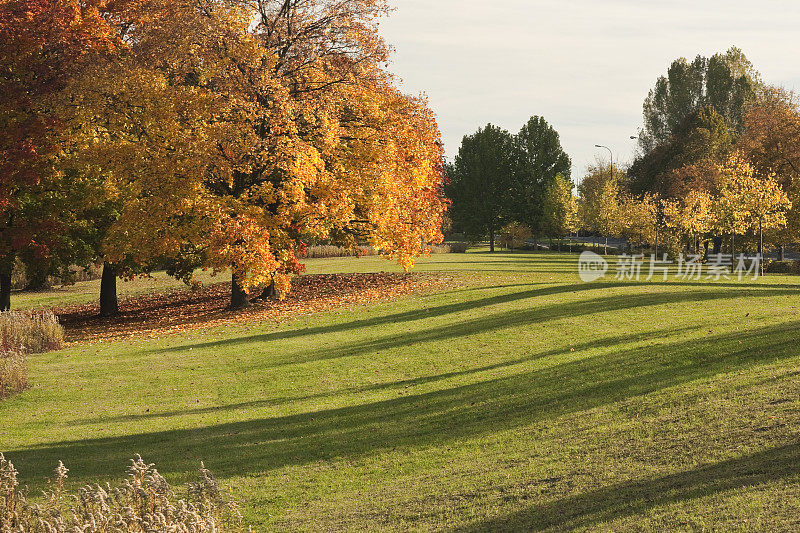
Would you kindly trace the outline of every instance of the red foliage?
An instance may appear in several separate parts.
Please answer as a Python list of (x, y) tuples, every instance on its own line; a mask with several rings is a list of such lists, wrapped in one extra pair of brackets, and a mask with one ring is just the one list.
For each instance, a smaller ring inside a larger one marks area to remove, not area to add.
[(43, 181), (53, 178), (49, 161), (60, 149), (56, 139), (58, 120), (52, 99), (64, 86), (80, 58), (89, 53), (113, 50), (116, 40), (115, 33), (102, 15), (107, 2), (100, 0), (5, 0), (0, 3), (0, 93), (3, 97), (0, 101), (0, 225), (3, 237), (0, 243), (0, 254), (6, 256), (33, 243), (34, 234), (54, 228), (46, 223), (53, 214), (40, 209), (30, 209), (21, 213), (22, 206), (36, 204), (36, 196), (52, 193), (53, 188)]

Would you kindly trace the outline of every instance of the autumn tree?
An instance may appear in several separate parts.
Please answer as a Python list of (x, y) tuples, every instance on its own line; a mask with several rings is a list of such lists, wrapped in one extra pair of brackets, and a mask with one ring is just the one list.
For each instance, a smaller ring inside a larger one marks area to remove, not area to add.
[(708, 193), (698, 190), (692, 190), (682, 199), (669, 199), (664, 201), (663, 208), (663, 214), (666, 227), (674, 232), (680, 241), (688, 249), (698, 253), (700, 240), (714, 229), (714, 197)]
[[(442, 152), (436, 123), (424, 100), (404, 95), (394, 88), (392, 76), (383, 69), (389, 49), (378, 34), (378, 19), (388, 11), (382, 1), (291, 0), (281, 3), (258, 0), (248, 42), (255, 43), (258, 61), (251, 61), (239, 86), (231, 88), (243, 104), (233, 107), (233, 126), (218, 145), (217, 158), (204, 184), (217, 203), (225, 205), (223, 214), (229, 221), (212, 235), (209, 254), (214, 268), (221, 268), (226, 261), (233, 271), (232, 308), (245, 304), (244, 288), (275, 281), (281, 294), (288, 290), (289, 276), (302, 270), (295, 253), (307, 237), (329, 237), (345, 243), (364, 240), (408, 269), (430, 243), (441, 241), (441, 217), (444, 205), (441, 198)], [(245, 114), (249, 128), (243, 134), (240, 117)]]
[(732, 235), (749, 233), (758, 239), (758, 252), (763, 255), (764, 231), (780, 228), (786, 225), (786, 213), (792, 208), (792, 203), (774, 176), (758, 177), (754, 167), (739, 155), (734, 155), (720, 169), (723, 179), (720, 197), (720, 207), (718, 211), (719, 224), (732, 227)]
[(794, 206), (787, 214), (787, 224), (782, 228), (772, 230), (775, 240), (779, 245), (782, 259), (786, 243), (794, 242), (800, 239), (800, 163), (800, 109), (796, 94), (781, 88), (769, 86), (757, 101), (747, 109), (744, 115), (744, 130), (737, 142), (736, 146), (744, 158), (752, 164), (758, 176), (774, 176), (788, 196)]
[(501, 246), (502, 246), (509, 250), (518, 249), (523, 247), (527, 241), (531, 239), (533, 235), (531, 230), (527, 225), (517, 222), (511, 222), (502, 229), (500, 240)]
[(545, 233), (551, 240), (555, 238), (559, 240), (573, 232), (577, 229), (578, 221), (578, 205), (573, 190), (573, 184), (568, 178), (559, 173), (547, 187), (545, 193), (543, 204), (544, 219), (543, 228)]
[(582, 227), (588, 231), (605, 237), (604, 248), (604, 254), (607, 253), (608, 237), (619, 235), (621, 228), (620, 219), (620, 198), (624, 176), (617, 168), (612, 171), (610, 165), (601, 164), (591, 167), (578, 186), (579, 200), (579, 217)]
[(59, 161), (64, 157), (63, 138), (72, 132), (64, 126), (57, 99), (83, 57), (95, 53), (107, 53), (116, 46), (113, 33), (101, 14), (104, 1), (42, 0), (4, 0), (0, 5), (0, 93), (4, 94), (0, 102), (0, 233), (0, 309), (7, 310), (10, 306), (10, 276), (15, 258), (21, 257), (40, 280), (54, 273), (68, 279), (68, 266), (74, 263), (88, 263), (87, 231), (84, 199), (93, 185), (77, 174), (66, 175), (60, 168)]
[(213, 207), (202, 195), (201, 182), (211, 161), (220, 127), (214, 123), (219, 111), (228, 109), (218, 95), (201, 85), (209, 81), (211, 73), (233, 72), (216, 54), (223, 34), (245, 21), (246, 13), (230, 10), (225, 21), (204, 16), (202, 3), (152, 1), (144, 3), (122, 2), (109, 4), (102, 15), (112, 26), (119, 41), (115, 53), (86, 59), (73, 74), (60, 99), (71, 129), (78, 133), (72, 143), (71, 158), (62, 163), (103, 184), (97, 195), (89, 198), (96, 213), (96, 255), (104, 263), (100, 299), (100, 315), (111, 316), (117, 312), (116, 276), (131, 276), (149, 271), (160, 257), (180, 258), (210, 232), (215, 222)]
[(513, 137), (505, 130), (490, 124), (471, 135), (465, 136), (449, 172), (449, 183), (446, 187), (446, 195), (452, 202), (451, 215), (454, 225), (470, 238), (482, 238), (489, 235), (490, 249), (494, 251), (495, 235), (508, 223), (514, 221), (512, 188), (513, 182)]
[(629, 193), (622, 193), (619, 203), (619, 223), (621, 235), (631, 243), (636, 243), (640, 245), (653, 244), (657, 255), (659, 243), (661, 216), (659, 199), (655, 196), (647, 194), (637, 197)]
[[(429, 244), (441, 240), (441, 144), (436, 123), (424, 100), (403, 95), (393, 87), (391, 75), (383, 69), (387, 48), (377, 33), (377, 19), (387, 10), (382, 2), (287, 1), (287, 2), (182, 1), (135, 3), (112, 15), (124, 31), (124, 52), (102, 64), (72, 92), (87, 114), (76, 122), (89, 125), (85, 151), (90, 166), (103, 176), (122, 207), (104, 242), (104, 253), (111, 261), (144, 264), (150, 257), (186, 258), (184, 265), (198, 264), (214, 270), (232, 270), (231, 308), (247, 306), (249, 287), (272, 285), (280, 295), (289, 291), (290, 276), (303, 270), (296, 256), (305, 239), (323, 237), (345, 242), (363, 239), (408, 268)], [(190, 267), (175, 270), (190, 276)]]

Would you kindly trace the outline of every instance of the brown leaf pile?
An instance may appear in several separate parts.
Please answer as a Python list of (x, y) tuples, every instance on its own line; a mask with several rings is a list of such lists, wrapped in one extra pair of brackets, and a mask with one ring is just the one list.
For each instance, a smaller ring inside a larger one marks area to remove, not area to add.
[(452, 285), (453, 279), (444, 275), (376, 273), (363, 274), (305, 275), (294, 279), (291, 293), (282, 301), (254, 302), (251, 307), (235, 312), (228, 309), (230, 298), (230, 283), (217, 283), (195, 290), (185, 289), (134, 297), (120, 301), (120, 314), (113, 318), (100, 318), (97, 303), (52, 309), (65, 329), (68, 344), (140, 336), (154, 336), (239, 322), (281, 322), (299, 316), (340, 307), (365, 304), (393, 299), (408, 294), (428, 292)]

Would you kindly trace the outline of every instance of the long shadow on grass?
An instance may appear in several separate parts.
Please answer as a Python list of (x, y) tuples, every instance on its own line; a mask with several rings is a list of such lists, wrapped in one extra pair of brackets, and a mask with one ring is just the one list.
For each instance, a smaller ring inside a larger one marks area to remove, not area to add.
[[(759, 287), (732, 283), (703, 284), (699, 283), (654, 283), (647, 284), (655, 287), (686, 288), (675, 292), (660, 292), (610, 296), (564, 303), (558, 302), (529, 309), (510, 311), (422, 332), (383, 339), (360, 349), (356, 346), (351, 355), (357, 355), (365, 349), (386, 349), (394, 346), (473, 334), (507, 327), (511, 327), (567, 317), (574, 317), (631, 308), (691, 301), (699, 302), (729, 298), (745, 294), (763, 297), (800, 294), (800, 288), (791, 285)], [(427, 308), (318, 327), (288, 330), (166, 348), (164, 352), (182, 351), (190, 348), (199, 349), (284, 340), (313, 335), (344, 332), (352, 330), (426, 319), (497, 305), (568, 293), (580, 293), (588, 291), (604, 291), (617, 288), (638, 288), (643, 284), (619, 282), (598, 284), (556, 285), (514, 292), (473, 300), (468, 300)], [(338, 357), (334, 355), (323, 357), (312, 354), (298, 359), (293, 356), (277, 363), (277, 365)], [(731, 293), (730, 288), (740, 289), (743, 293)], [(691, 287), (701, 287), (706, 290), (691, 290)], [(323, 353), (333, 354), (328, 348)]]
[[(253, 370), (349, 357), (357, 357), (365, 354), (398, 348), (421, 349), (418, 345), (431, 342), (446, 341), (473, 336), (495, 331), (537, 325), (568, 318), (572, 319), (627, 310), (690, 302), (698, 305), (715, 300), (732, 298), (731, 292), (722, 291), (688, 291), (627, 294), (619, 294), (591, 299), (544, 305), (484, 315), (478, 318), (456, 321), (437, 327), (421, 327), (411, 331), (329, 347), (261, 359), (246, 370)], [(275, 333), (230, 339), (209, 344), (213, 346), (235, 346), (244, 343), (261, 343), (282, 339), (282, 333)], [(770, 297), (799, 293), (795, 291), (765, 289), (747, 293), (751, 297)], [(321, 328), (338, 328), (334, 325)], [(586, 317), (587, 322), (591, 324), (591, 319)], [(288, 333), (297, 334), (298, 330)]]
[(651, 342), (665, 339), (696, 330), (696, 326), (683, 328), (668, 328), (647, 332), (646, 336), (640, 334), (638, 339), (630, 334), (611, 337), (605, 337), (582, 343), (572, 344), (568, 348), (563, 346), (550, 350), (510, 359), (487, 365), (471, 367), (467, 369), (389, 382), (357, 387), (351, 387), (302, 396), (286, 396), (279, 398), (260, 400), (193, 409), (187, 409), (76, 420), (75, 424), (116, 423), (137, 420), (143, 420), (212, 413), (281, 405), (323, 398), (331, 398), (344, 395), (390, 390), (403, 392), (408, 388), (488, 372), (496, 371), (537, 360), (564, 354), (571, 348), (579, 353), (589, 350), (645, 340)]
[(552, 419), (719, 374), (800, 355), (798, 340), (800, 321), (746, 331), (677, 342), (656, 347), (646, 346), (576, 360), (542, 369), (425, 393), (303, 414), (210, 425), (193, 429), (178, 429), (106, 438), (79, 439), (7, 452), (27, 481), (41, 481), (61, 459), (73, 470), (73, 480), (84, 482), (118, 472), (133, 453), (141, 453), (146, 459), (158, 463), (160, 471), (186, 478), (185, 473), (193, 471), (201, 459), (221, 477), (254, 474), (287, 465), (300, 465), (336, 457), (353, 458), (398, 447), (435, 445)]
[[(530, 507), (516, 513), (469, 526), (455, 531), (467, 532), (490, 531), (523, 531), (589, 529), (598, 524), (620, 518), (642, 514), (655, 507), (692, 500), (723, 492), (770, 482), (800, 474), (800, 444), (792, 443), (739, 458), (728, 460), (650, 480), (628, 482), (604, 487), (587, 493), (573, 496), (550, 503)], [(749, 517), (743, 515), (737, 518), (745, 519)], [(670, 527), (679, 527), (676, 522)], [(671, 526), (663, 523), (661, 527)]]

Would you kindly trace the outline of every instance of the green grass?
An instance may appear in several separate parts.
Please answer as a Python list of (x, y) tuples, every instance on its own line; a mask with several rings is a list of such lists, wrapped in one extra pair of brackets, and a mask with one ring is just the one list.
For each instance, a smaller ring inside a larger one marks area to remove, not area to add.
[[(12, 309), (24, 309), (85, 304), (99, 302), (100, 280), (96, 280), (77, 283), (73, 285), (59, 286), (49, 290), (39, 291), (16, 291), (12, 293), (11, 299)], [(131, 280), (117, 280), (118, 296), (120, 300), (127, 298), (155, 292), (164, 292), (179, 289), (185, 289), (186, 285), (182, 281), (169, 277), (163, 272), (155, 272), (151, 276), (138, 278)], [(223, 273), (213, 277), (210, 272), (198, 271), (197, 278), (204, 283), (213, 283), (221, 281), (230, 281), (230, 276)]]
[[(800, 279), (772, 275), (755, 282), (602, 282), (586, 285), (577, 281), (577, 255), (476, 253), (435, 256), (420, 263), (420, 271), (449, 271), (466, 283), (453, 289), (372, 306), (334, 310), (283, 324), (246, 324), (147, 340), (131, 340), (73, 348), (30, 358), (32, 390), (0, 403), (0, 445), (22, 473), (23, 480), (37, 489), (62, 458), (75, 486), (122, 473), (131, 454), (140, 453), (175, 484), (190, 479), (202, 459), (243, 504), (246, 518), (258, 530), (445, 529), (463, 531), (596, 529), (790, 531), (800, 529)], [(375, 258), (309, 261), (309, 272), (394, 270), (392, 265)]]

